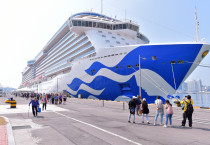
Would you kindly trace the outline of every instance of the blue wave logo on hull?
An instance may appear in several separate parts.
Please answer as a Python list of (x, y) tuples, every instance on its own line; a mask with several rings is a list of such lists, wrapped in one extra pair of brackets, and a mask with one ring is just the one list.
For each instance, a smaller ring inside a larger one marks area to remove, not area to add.
[[(129, 75), (135, 72), (135, 70), (127, 67), (129, 65), (136, 69), (137, 72), (139, 68), (135, 66), (139, 63), (139, 54), (144, 57), (148, 59), (141, 61), (141, 69), (148, 69), (158, 74), (171, 86), (175, 88), (174, 80), (170, 61), (174, 61), (176, 62), (173, 66), (174, 75), (175, 77), (175, 81), (177, 88), (180, 85), (186, 74), (189, 70), (192, 64), (188, 63), (178, 64), (178, 61), (185, 61), (194, 62), (194, 61), (202, 46), (201, 44), (178, 44), (176, 45), (147, 45), (138, 47), (129, 53), (116, 65), (112, 67), (108, 67), (103, 64), (99, 62), (95, 62), (85, 71), (88, 75), (93, 76), (97, 75), (98, 71), (104, 68), (108, 69), (113, 72), (123, 76)], [(96, 76), (92, 82), (88, 83), (84, 82), (78, 78), (73, 79), (71, 83), (67, 86), (74, 91), (78, 91), (75, 97), (79, 94), (86, 98), (91, 95), (95, 96), (99, 99), (111, 100), (115, 100), (119, 96), (125, 95), (128, 96), (137, 95), (139, 91), (136, 81), (135, 76), (126, 82), (122, 83), (117, 82), (112, 80), (112, 75), (108, 78), (103, 76)], [(78, 90), (82, 84), (84, 84), (95, 90), (99, 90), (104, 89), (100, 95), (96, 96), (87, 91), (83, 90)], [(154, 103), (155, 96), (149, 96), (142, 88), (142, 96), (147, 99), (148, 103)], [(123, 84), (129, 86), (127, 90), (123, 90)], [(156, 56), (157, 60), (152, 60), (152, 56)], [(106, 59), (111, 59), (115, 57), (110, 57)]]

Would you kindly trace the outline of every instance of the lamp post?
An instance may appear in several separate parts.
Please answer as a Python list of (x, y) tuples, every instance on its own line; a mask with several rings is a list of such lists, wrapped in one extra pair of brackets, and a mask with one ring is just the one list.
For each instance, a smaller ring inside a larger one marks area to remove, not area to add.
[[(142, 57), (139, 55), (139, 93), (140, 97), (142, 97), (141, 94), (141, 59), (146, 60), (146, 58)], [(131, 65), (131, 68), (135, 70), (136, 71), (138, 70), (134, 69)]]
[(58, 79), (61, 79), (57, 77), (57, 94), (58, 92)]

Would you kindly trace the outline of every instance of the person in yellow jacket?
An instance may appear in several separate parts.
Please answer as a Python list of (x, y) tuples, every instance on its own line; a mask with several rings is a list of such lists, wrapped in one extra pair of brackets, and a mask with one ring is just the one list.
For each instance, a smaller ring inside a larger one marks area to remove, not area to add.
[[(190, 95), (188, 95), (186, 100), (184, 97), (180, 102), (180, 103), (184, 105), (183, 112), (183, 113), (182, 127), (185, 127), (186, 121), (187, 117), (189, 121), (189, 127), (192, 127), (192, 118), (193, 108), (190, 107), (193, 107), (193, 102), (194, 104), (193, 100), (192, 100)], [(187, 105), (190, 104), (192, 105)]]

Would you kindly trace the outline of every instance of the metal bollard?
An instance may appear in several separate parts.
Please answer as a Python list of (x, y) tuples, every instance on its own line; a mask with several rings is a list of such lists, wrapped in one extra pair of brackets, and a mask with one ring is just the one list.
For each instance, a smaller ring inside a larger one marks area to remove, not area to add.
[(123, 100), (123, 110), (125, 110), (125, 102)]
[(104, 106), (104, 99), (103, 101), (103, 108)]

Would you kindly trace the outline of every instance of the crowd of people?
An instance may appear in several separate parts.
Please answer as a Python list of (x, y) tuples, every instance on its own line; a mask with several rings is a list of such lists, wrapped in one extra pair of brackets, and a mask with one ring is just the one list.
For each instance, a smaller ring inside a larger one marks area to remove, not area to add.
[(42, 93), (44, 94), (40, 93), (26, 93), (22, 94), (22, 97), (26, 97), (28, 99), (30, 96), (31, 100), (29, 104), (29, 107), (31, 103), (32, 105), (32, 111), (35, 118), (37, 115), (38, 109), (40, 105), (39, 101), (41, 101), (42, 105), (42, 110), (46, 110), (47, 106), (47, 103), (56, 104), (56, 105), (60, 104), (64, 104), (65, 106), (66, 102), (68, 96), (69, 97), (71, 96), (67, 94), (63, 94), (63, 96), (60, 92), (60, 94), (53, 93), (49, 94)]
[[(168, 121), (169, 123), (169, 127), (172, 127), (172, 117), (174, 112), (173, 111), (172, 105), (169, 100), (165, 100), (165, 104), (163, 104), (163, 102), (158, 95), (155, 101), (156, 113), (155, 112), (154, 126), (158, 125), (157, 124), (158, 117), (160, 116), (160, 125), (164, 127), (168, 127)], [(144, 117), (146, 116), (147, 125), (148, 124), (150, 124), (148, 115), (150, 111), (149, 110), (148, 104), (145, 98), (144, 97), (142, 101), (141, 98), (138, 94), (137, 97), (130, 100), (128, 104), (129, 106), (130, 114), (129, 112), (128, 122), (130, 123), (131, 116), (133, 116), (133, 123), (135, 123), (135, 114), (140, 115), (138, 114), (142, 114), (142, 123), (144, 123)], [(183, 115), (183, 119), (181, 125), (183, 127), (185, 127), (186, 123), (186, 119), (190, 120), (189, 121), (189, 126), (191, 129), (192, 125), (192, 115), (194, 110), (193, 109), (193, 100), (192, 100), (190, 95), (184, 97), (180, 102), (182, 105)], [(165, 123), (163, 126), (163, 121), (164, 111), (165, 109), (166, 115), (165, 119)]]

